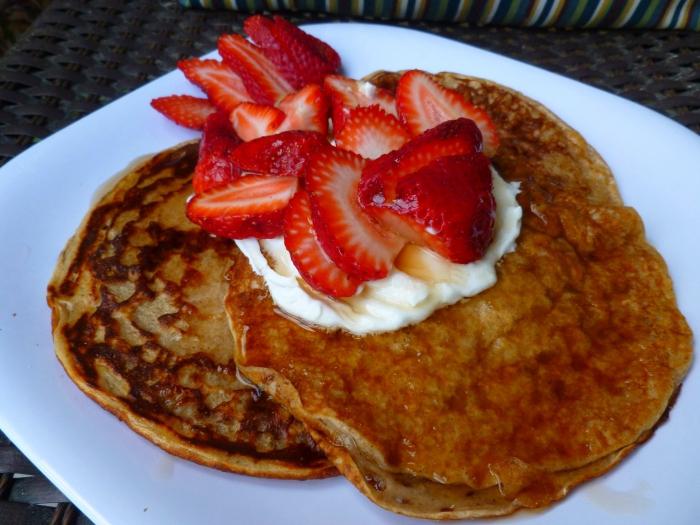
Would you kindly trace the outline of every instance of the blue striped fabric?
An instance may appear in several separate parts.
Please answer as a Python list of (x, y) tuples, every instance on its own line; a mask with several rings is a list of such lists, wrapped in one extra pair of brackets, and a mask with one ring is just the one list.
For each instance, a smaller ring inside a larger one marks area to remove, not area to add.
[(619, 28), (651, 28), (700, 30), (700, 0), (179, 0), (180, 4), (187, 7), (218, 9), (232, 9), (247, 13), (279, 10), (321, 12), (343, 16), (361, 16), (385, 19), (421, 19), (435, 21), (469, 22), (476, 24), (572, 28), (591, 28), (596, 27)]

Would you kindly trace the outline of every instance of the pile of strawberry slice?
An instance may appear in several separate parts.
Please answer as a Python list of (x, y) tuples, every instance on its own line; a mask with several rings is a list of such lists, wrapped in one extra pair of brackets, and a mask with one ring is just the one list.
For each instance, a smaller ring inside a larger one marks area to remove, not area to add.
[(489, 157), (498, 149), (498, 135), (487, 113), (468, 102), (459, 92), (443, 87), (422, 71), (409, 71), (400, 77), (395, 95), (370, 83), (339, 76), (340, 58), (331, 47), (278, 17), (268, 18), (258, 15), (248, 18), (243, 26), (251, 41), (239, 35), (222, 35), (217, 43), (222, 60), (184, 59), (177, 64), (186, 77), (204, 91), (206, 98), (177, 95), (152, 100), (153, 107), (178, 124), (203, 131), (193, 185), (195, 194), (186, 206), (189, 219), (211, 233), (232, 239), (282, 237), (299, 274), (311, 287), (332, 297), (351, 297), (364, 282), (388, 276), (400, 251), (409, 243), (424, 246), (455, 263), (467, 263), (481, 258), (493, 238), (495, 210)]

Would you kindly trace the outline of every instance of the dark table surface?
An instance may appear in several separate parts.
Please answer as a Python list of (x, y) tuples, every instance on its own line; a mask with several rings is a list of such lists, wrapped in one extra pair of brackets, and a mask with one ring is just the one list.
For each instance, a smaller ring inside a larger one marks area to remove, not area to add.
[[(182, 10), (175, 1), (113, 0), (57, 1), (52, 3), (35, 22), (28, 32), (0, 59), (0, 166), (36, 142), (122, 95), (174, 68), (178, 58), (203, 54), (213, 49), (219, 33), (240, 31), (244, 16), (233, 12)], [(438, 34), (515, 58), (587, 83), (650, 107), (696, 131), (700, 133), (700, 33), (671, 31), (609, 30), (562, 30), (480, 27), (453, 24), (394, 22), (400, 25)], [(0, 433), (0, 525), (62, 524), (66, 525), (91, 523)], [(295, 15), (289, 17), (296, 23), (339, 20), (316, 15)]]

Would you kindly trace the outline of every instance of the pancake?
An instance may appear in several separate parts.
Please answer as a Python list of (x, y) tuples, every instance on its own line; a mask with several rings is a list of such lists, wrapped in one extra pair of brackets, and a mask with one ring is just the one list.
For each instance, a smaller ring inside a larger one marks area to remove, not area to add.
[[(504, 179), (520, 182), (523, 223), (516, 250), (499, 261), (497, 284), (482, 293), (439, 310), (423, 322), (392, 332), (358, 337), (342, 331), (312, 330), (278, 314), (263, 283), (239, 252), (235, 253), (226, 305), (236, 345), (236, 362), (241, 372), (304, 422), (338, 469), (375, 503), (395, 512), (426, 518), (468, 518), (508, 514), (519, 508), (543, 507), (565, 496), (572, 487), (611, 468), (651, 435), (680, 387), (692, 359), (692, 334), (677, 305), (664, 259), (647, 243), (639, 214), (623, 204), (609, 168), (580, 135), (538, 103), (513, 90), (485, 80), (443, 72), (435, 78), (489, 112), (502, 140), (494, 164)], [(399, 73), (377, 72), (368, 78), (379, 86), (394, 90)]]
[(191, 190), (191, 176), (198, 157), (196, 142), (165, 151), (126, 172), (92, 208), (62, 254), (48, 289), (56, 353), (69, 376), (82, 391), (147, 439), (174, 455), (223, 470), (257, 476), (300, 479), (323, 477), (336, 473), (301, 423), (263, 393), (238, 380), (233, 355), (233, 342), (222, 306), (226, 290), (225, 273), (237, 248), (232, 241), (216, 238), (194, 226), (185, 218), (184, 207)]

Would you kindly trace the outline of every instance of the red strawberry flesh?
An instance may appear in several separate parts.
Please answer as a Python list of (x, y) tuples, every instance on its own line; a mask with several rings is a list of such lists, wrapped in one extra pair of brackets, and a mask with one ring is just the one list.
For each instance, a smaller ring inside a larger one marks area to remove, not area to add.
[(443, 123), (411, 140), (399, 149), (376, 159), (368, 162), (363, 172), (359, 190), (359, 199), (362, 204), (395, 199), (395, 184), (404, 176), (420, 169), (440, 157), (458, 155), (465, 155), (481, 151), (481, 134), (474, 122), (468, 119), (461, 118)]
[(285, 120), (280, 126), (279, 131), (296, 130), (316, 131), (325, 135), (328, 129), (328, 116), (329, 106), (327, 95), (322, 91), (320, 86), (316, 84), (309, 84), (302, 89), (294, 93), (287, 95), (279, 104), (279, 109), (286, 114)]
[(284, 238), (285, 246), (289, 252), (293, 263), (306, 283), (318, 291), (334, 297), (345, 297), (352, 296), (362, 282), (362, 280), (343, 271), (327, 256), (316, 236), (311, 214), (311, 207), (307, 193), (303, 190), (299, 190), (292, 199), (288, 206), (284, 220)]
[(498, 148), (499, 140), (495, 126), (488, 114), (482, 109), (478, 108), (465, 99), (463, 95), (457, 91), (446, 88), (438, 83), (427, 73), (417, 70), (413, 70), (403, 74), (398, 83), (396, 93), (396, 105), (401, 119), (413, 135), (417, 135), (443, 122), (460, 118), (467, 118), (473, 120), (479, 128), (483, 136), (485, 153), (489, 156), (493, 156)]
[(248, 141), (276, 133), (287, 116), (283, 112), (272, 106), (260, 104), (248, 103), (242, 103), (231, 112), (231, 123), (235, 131), (243, 141)]
[(251, 175), (239, 178), (227, 184), (197, 195), (188, 202), (186, 210), (189, 219), (209, 232), (222, 237), (238, 239), (251, 237), (262, 238), (276, 237), (282, 234), (285, 209), (298, 187), (299, 179), (295, 177), (272, 177)]
[(240, 76), (248, 92), (256, 103), (273, 105), (295, 89), (289, 83), (278, 71), (274, 64), (255, 46), (239, 35), (233, 34), (219, 36), (218, 50), (223, 59), (224, 63)]
[(240, 103), (252, 100), (245, 87), (241, 78), (230, 68), (221, 62), (211, 59), (204, 60), (195, 58), (179, 60), (178, 67), (190, 81), (202, 89), (207, 95), (210, 101), (222, 111), (229, 113)]
[(240, 138), (234, 133), (227, 115), (218, 112), (209, 116), (204, 126), (199, 149), (199, 157), (193, 179), (193, 186), (195, 193), (201, 193), (209, 189), (231, 182), (240, 176), (240, 172), (231, 160), (231, 155), (241, 143)]
[(164, 97), (156, 98), (151, 101), (151, 106), (169, 119), (182, 126), (198, 130), (202, 130), (208, 117), (217, 110), (207, 99), (184, 95), (173, 95)]
[(365, 160), (350, 152), (336, 148), (328, 147), (319, 151), (309, 161), (305, 177), (306, 188), (310, 196), (314, 226), (320, 243), (331, 260), (347, 273), (359, 276), (364, 279), (378, 279), (386, 276), (393, 265), (394, 259), (403, 246), (403, 241), (389, 232), (383, 232), (359, 206), (357, 195), (358, 185)]
[(332, 118), (334, 133), (338, 133), (342, 128), (349, 113), (353, 108), (379, 105), (383, 110), (392, 115), (397, 116), (396, 106), (393, 95), (387, 90), (375, 86), (369, 82), (357, 80), (337, 75), (329, 75), (324, 78), (323, 89), (331, 96)]
[(325, 137), (319, 133), (304, 131), (288, 131), (269, 136), (259, 138), (242, 144), (233, 151), (230, 160), (239, 171), (261, 174), (291, 176), (301, 177), (309, 158), (317, 149), (327, 144)]
[(339, 132), (335, 134), (336, 146), (351, 151), (367, 159), (375, 159), (385, 154), (398, 149), (406, 143), (410, 138), (409, 134), (403, 127), (396, 117), (387, 113), (376, 105), (365, 107), (358, 107), (351, 110), (343, 127)]
[(495, 201), (492, 194), (492, 177), (488, 158), (479, 152), (469, 155), (442, 157), (398, 180), (395, 200), (369, 204), (366, 208), (383, 224), (408, 240), (426, 246), (455, 263), (469, 263), (482, 257), (493, 237), (495, 218)]
[(272, 18), (278, 27), (286, 28), (287, 31), (294, 34), (299, 40), (304, 41), (306, 45), (314, 49), (319, 56), (321, 56), (329, 69), (329, 73), (339, 70), (341, 65), (341, 57), (329, 44), (307, 33), (289, 22), (282, 17), (276, 15)]
[(295, 89), (300, 89), (310, 83), (320, 83), (325, 75), (337, 71), (340, 65), (340, 57), (331, 47), (308, 34), (282, 18), (278, 17), (272, 19), (259, 15), (248, 17), (244, 23), (244, 30), (259, 47), (261, 51), (276, 67), (281, 74)]

